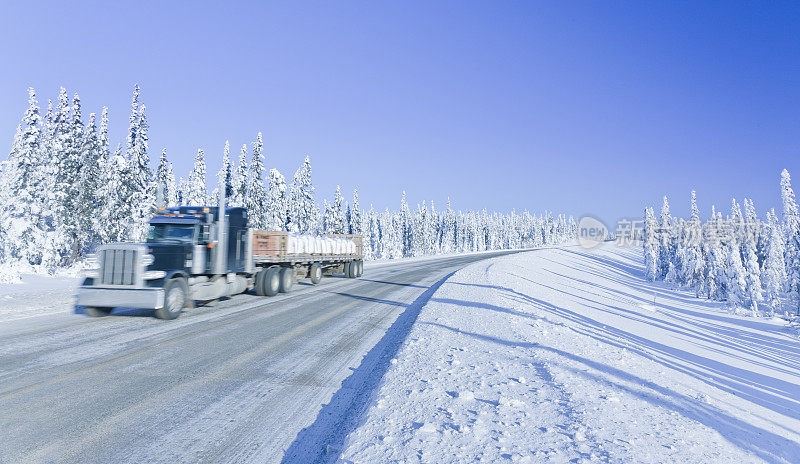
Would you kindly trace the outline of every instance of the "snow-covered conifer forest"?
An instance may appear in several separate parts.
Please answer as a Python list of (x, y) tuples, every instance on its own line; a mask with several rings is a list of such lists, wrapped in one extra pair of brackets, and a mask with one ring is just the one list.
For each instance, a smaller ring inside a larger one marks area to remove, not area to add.
[(733, 312), (758, 316), (790, 316), (800, 313), (800, 214), (788, 171), (784, 169), (780, 175), (781, 217), (772, 208), (763, 219), (758, 217), (753, 201), (745, 198), (741, 204), (732, 198), (729, 214), (725, 215), (712, 206), (710, 218), (704, 222), (700, 218), (695, 192), (691, 191), (689, 220), (671, 216), (668, 198), (664, 196), (659, 217), (650, 206), (645, 211), (643, 245), (646, 277), (651, 280), (662, 280), (673, 285), (693, 289), (697, 297), (725, 301)]
[(206, 152), (198, 149), (191, 172), (177, 178), (165, 148), (152, 166), (146, 107), (141, 100), (138, 85), (133, 92), (126, 140), (115, 145), (109, 138), (108, 108), (86, 116), (77, 93), (71, 97), (62, 87), (56, 101), (48, 101), (45, 109), (40, 108), (34, 89), (30, 88), (28, 106), (16, 131), (10, 153), (0, 168), (0, 259), (4, 267), (50, 272), (75, 265), (99, 243), (142, 240), (150, 216), (158, 206), (214, 204), (221, 187), (226, 189), (230, 205), (246, 207), (253, 227), (307, 233), (352, 233), (364, 235), (366, 259), (392, 259), (436, 254), (530, 247), (564, 242), (576, 234), (576, 222), (564, 215), (475, 211), (454, 211), (449, 203), (438, 210), (432, 202), (409, 207), (403, 193), (398, 211), (377, 211), (360, 200), (355, 190), (351, 199), (338, 189), (331, 200), (316, 197), (310, 160), (307, 156), (290, 178), (274, 169), (267, 171), (261, 132), (250, 145), (242, 145), (237, 157), (227, 141), (221, 145), (222, 167), (215, 177), (206, 171)]

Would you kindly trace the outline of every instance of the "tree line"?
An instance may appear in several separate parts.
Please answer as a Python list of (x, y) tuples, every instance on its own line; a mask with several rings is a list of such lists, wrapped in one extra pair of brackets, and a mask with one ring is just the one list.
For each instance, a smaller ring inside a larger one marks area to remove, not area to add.
[(651, 280), (662, 280), (675, 285), (693, 289), (698, 297), (724, 301), (733, 311), (762, 316), (797, 314), (800, 310), (800, 214), (788, 171), (784, 169), (780, 177), (780, 189), (782, 204), (782, 214), (780, 218), (772, 208), (763, 220), (758, 217), (752, 200), (745, 198), (741, 204), (732, 199), (729, 213), (725, 217), (712, 206), (711, 218), (701, 222), (695, 191), (691, 191), (689, 220), (671, 216), (668, 200), (664, 196), (659, 218), (650, 206), (645, 211), (643, 245), (646, 276)]
[(110, 146), (108, 108), (102, 107), (99, 118), (92, 112), (85, 121), (79, 95), (70, 96), (62, 87), (56, 101), (49, 100), (43, 115), (33, 88), (28, 89), (28, 105), (15, 134), (10, 153), (0, 167), (0, 263), (18, 262), (51, 272), (72, 265), (99, 244), (122, 241), (140, 241), (146, 236), (149, 219), (158, 206), (213, 206), (224, 188), (229, 206), (246, 207), (253, 228), (304, 233), (351, 233), (364, 235), (364, 251), (367, 259), (390, 259), (434, 254), (528, 247), (560, 243), (575, 237), (577, 227), (573, 218), (547, 212), (539, 215), (480, 211), (454, 211), (448, 202), (444, 210), (437, 210), (432, 202), (409, 208), (403, 191), (399, 210), (376, 212), (371, 204), (368, 210), (362, 210), (356, 189), (348, 202), (338, 187), (331, 201), (316, 202), (309, 156), (303, 160), (290, 182), (276, 169), (266, 170), (262, 136), (259, 132), (251, 144), (242, 146), (237, 160), (232, 162), (230, 145), (226, 141), (222, 153), (222, 166), (209, 193), (205, 151), (199, 149), (188, 176), (177, 178), (164, 148), (155, 167), (151, 167), (146, 106), (141, 102), (138, 84), (133, 93), (125, 142)]

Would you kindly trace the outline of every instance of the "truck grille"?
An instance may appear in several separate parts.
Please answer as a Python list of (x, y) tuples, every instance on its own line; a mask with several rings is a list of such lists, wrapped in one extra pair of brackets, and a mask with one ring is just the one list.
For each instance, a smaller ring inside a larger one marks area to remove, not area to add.
[(138, 250), (129, 248), (121, 249), (117, 249), (110, 248), (101, 251), (101, 283), (105, 285), (136, 285), (136, 272), (139, 261)]

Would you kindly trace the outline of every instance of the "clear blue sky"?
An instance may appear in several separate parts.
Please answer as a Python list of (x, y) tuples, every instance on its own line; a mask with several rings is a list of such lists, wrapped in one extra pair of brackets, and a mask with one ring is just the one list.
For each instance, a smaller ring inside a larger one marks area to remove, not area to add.
[(57, 2), (4, 2), (0, 22), (0, 135), (8, 146), (26, 103), (26, 87), (34, 86), (43, 106), (62, 86), (81, 95), (85, 114), (109, 105), (114, 141), (122, 141), (127, 123), (131, 88), (138, 82), (149, 114), (152, 159), (166, 147), (179, 175), (186, 175), (198, 146), (207, 151), (210, 173), (215, 175), (226, 138), (235, 152), (263, 131), (268, 164), (290, 177), (306, 153), (310, 154), (319, 198), (330, 198), (339, 183), (349, 196), (357, 185), (363, 204), (396, 208), (404, 188), (412, 202), (433, 199), (440, 208), (451, 195), (455, 207), (465, 209), (561, 211), (576, 215), (590, 212), (612, 223), (620, 216), (640, 215), (645, 204), (658, 204), (663, 193), (670, 196), (675, 214), (687, 214), (689, 190), (696, 187), (704, 215), (714, 203), (727, 210), (731, 196), (754, 198), (759, 214), (778, 204), (778, 175), (786, 167), (800, 182), (800, 2), (509, 2), (218, 2)]

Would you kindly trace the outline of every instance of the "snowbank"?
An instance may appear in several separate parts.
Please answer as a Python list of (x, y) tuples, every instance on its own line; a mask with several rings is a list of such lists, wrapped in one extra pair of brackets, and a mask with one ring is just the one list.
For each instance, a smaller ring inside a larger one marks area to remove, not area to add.
[(368, 406), (365, 412), (356, 409), (329, 438), (327, 456), (342, 462), (738, 462), (800, 462), (800, 343), (782, 321), (745, 318), (727, 313), (719, 303), (705, 301), (643, 280), (640, 251), (609, 246), (590, 251), (580, 249), (544, 250), (496, 258), (467, 267), (449, 278), (430, 298), (376, 391), (359, 393)]
[(22, 273), (17, 283), (0, 283), (0, 320), (16, 319), (51, 313), (65, 313), (74, 311), (74, 297), (75, 291), (80, 282), (80, 278), (67, 275), (49, 276), (49, 275)]

